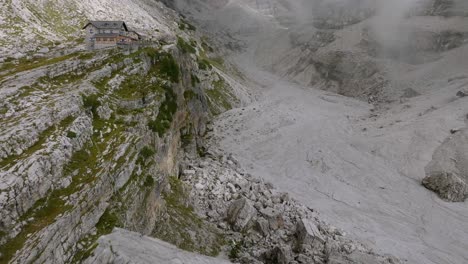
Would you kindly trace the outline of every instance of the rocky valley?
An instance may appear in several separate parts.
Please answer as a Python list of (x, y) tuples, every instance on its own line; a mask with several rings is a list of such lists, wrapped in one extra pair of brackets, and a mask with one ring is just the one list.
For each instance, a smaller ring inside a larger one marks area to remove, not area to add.
[[(0, 6), (0, 263), (261, 263), (284, 264), (321, 263), (339, 264), (410, 263), (459, 264), (468, 262), (468, 211), (465, 200), (468, 196), (468, 129), (468, 5), (462, 0), (348, 0), (231, 0), (221, 1), (199, 0), (60, 1), (5, 0)], [(111, 25), (124, 25), (114, 34)]]

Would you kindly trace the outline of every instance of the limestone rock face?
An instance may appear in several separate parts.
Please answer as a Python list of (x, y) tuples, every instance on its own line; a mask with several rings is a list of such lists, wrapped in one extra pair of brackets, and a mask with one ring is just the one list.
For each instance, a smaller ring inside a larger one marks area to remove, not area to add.
[(249, 226), (251, 220), (256, 214), (256, 210), (250, 203), (246, 198), (242, 198), (233, 202), (230, 206), (227, 212), (227, 220), (232, 226), (235, 231), (241, 231), (245, 229)]
[(164, 264), (227, 264), (232, 262), (220, 259), (204, 256), (181, 250), (174, 246), (161, 240), (140, 235), (141, 234), (121, 229), (116, 229), (110, 234), (102, 237), (98, 240), (99, 245), (94, 252), (93, 256), (84, 262), (86, 264), (103, 263), (126, 264), (151, 264), (153, 263)]
[[(181, 129), (187, 133), (186, 142), (201, 145), (202, 141), (198, 133), (213, 113), (209, 106), (228, 105), (233, 108), (236, 102), (208, 96), (205, 89), (213, 89), (215, 80), (228, 92), (232, 87), (211, 68), (200, 70), (196, 58), (184, 53), (173, 43), (159, 43), (156, 39), (151, 46), (137, 50), (108, 49), (93, 52), (68, 50), (59, 56), (52, 48), (47, 55), (52, 57), (43, 64), (33, 64), (26, 68), (15, 68), (15, 74), (5, 71), (1, 71), (0, 108), (0, 196), (0, 263), (60, 263), (83, 262), (85, 254), (99, 237), (109, 233), (113, 227), (123, 226), (142, 234), (151, 234), (158, 222), (165, 205), (159, 191), (168, 175), (177, 175), (182, 148)], [(177, 25), (175, 12), (158, 5), (157, 10), (166, 10), (165, 22)], [(161, 74), (160, 60), (163, 56), (173, 68), (172, 75)], [(192, 78), (200, 81), (193, 84)]]

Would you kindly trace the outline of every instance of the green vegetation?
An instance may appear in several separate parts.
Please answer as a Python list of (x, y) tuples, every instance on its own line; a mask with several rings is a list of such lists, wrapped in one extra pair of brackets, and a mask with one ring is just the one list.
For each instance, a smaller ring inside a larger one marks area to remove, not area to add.
[(22, 219), (25, 220), (31, 217), (34, 217), (34, 221), (29, 222), (23, 226), (22, 231), (15, 237), (9, 240), (4, 244), (0, 246), (0, 253), (3, 253), (0, 257), (0, 263), (8, 263), (17, 251), (22, 248), (27, 239), (29, 234), (32, 234), (40, 230), (54, 222), (56, 217), (63, 212), (71, 208), (61, 198), (61, 192), (57, 191), (53, 191), (47, 199), (41, 199), (36, 202), (32, 209), (23, 215)]
[(196, 27), (189, 23), (185, 20), (182, 19), (180, 23), (179, 24), (179, 28), (180, 30), (184, 30), (187, 29), (191, 31), (195, 31), (196, 29)]
[(96, 94), (90, 94), (92, 95), (87, 95), (89, 96), (82, 95), (83, 105), (86, 109), (91, 110), (94, 116), (97, 116), (97, 108), (102, 105), (101, 104), (99, 100), (99, 96)]
[(114, 95), (118, 96), (120, 98), (132, 100), (139, 99), (146, 100), (147, 96), (151, 93), (155, 93), (161, 91), (159, 84), (155, 82), (152, 82), (150, 76), (133, 75), (129, 76), (123, 81), (118, 89), (114, 91)]
[(104, 92), (108, 83), (111, 79), (113, 77), (104, 77), (99, 80), (93, 82), (94, 85), (99, 91)]
[(228, 254), (229, 259), (234, 260), (238, 259), (240, 256), (241, 251), (242, 247), (242, 242), (231, 241), (230, 246), (229, 256)]
[(140, 156), (145, 160), (146, 160), (154, 155), (155, 153), (154, 149), (150, 148), (152, 147), (145, 146), (145, 148), (144, 146), (140, 152)]
[(216, 115), (219, 114), (225, 110), (228, 110), (232, 108), (231, 102), (235, 100), (235, 96), (229, 91), (223, 78), (219, 76), (219, 80), (213, 82), (213, 89), (205, 91), (209, 99), (208, 103), (210, 107), (211, 112)]
[(185, 147), (189, 145), (193, 140), (193, 136), (191, 132), (190, 133), (190, 129), (189, 131), (185, 133), (181, 130), (181, 137), (182, 147)]
[(80, 241), (79, 243), (89, 245), (89, 247), (83, 250), (79, 250), (73, 257), (71, 263), (81, 263), (90, 256), (97, 246), (98, 246), (97, 239), (101, 236), (111, 233), (114, 228), (122, 226), (118, 217), (114, 212), (107, 208), (100, 218), (96, 226), (96, 234), (92, 235), (89, 235)]
[(194, 98), (196, 98), (196, 95), (194, 91), (190, 90), (186, 90), (184, 93), (184, 97), (186, 101), (189, 101), (193, 99)]
[(208, 60), (211, 64), (220, 69), (223, 69), (224, 67), (224, 61), (222, 57), (214, 57), (212, 58), (208, 58)]
[(196, 76), (197, 75), (191, 74), (191, 81), (192, 87), (196, 87), (196, 85), (200, 83), (200, 79)]
[(71, 139), (73, 139), (77, 137), (77, 134), (76, 133), (72, 131), (68, 131), (67, 133), (67, 137)]
[(40, 83), (47, 84), (49, 84), (57, 86), (61, 86), (68, 83), (74, 83), (78, 81), (83, 79), (85, 77), (85, 73), (77, 74), (73, 72), (69, 72), (69, 73), (64, 74), (51, 78), (47, 76), (43, 76), (38, 79)]
[(155, 184), (155, 182), (152, 176), (148, 175), (147, 176), (145, 180), (144, 185), (146, 187), (153, 187)]
[(169, 78), (169, 80), (175, 83), (179, 83), (179, 77), (180, 73), (179, 66), (171, 54), (162, 54), (160, 57), (160, 73), (164, 75)]
[[(126, 137), (123, 133), (124, 126), (118, 125), (116, 127), (115, 117), (107, 121), (99, 119), (94, 119), (93, 124), (94, 130), (100, 131), (93, 135), (92, 144), (87, 150), (82, 150), (75, 153), (71, 163), (67, 167), (67, 173), (77, 172), (77, 175), (84, 175), (82, 179), (88, 179), (87, 183), (91, 184), (93, 181), (97, 180), (96, 176), (99, 175), (99, 170), (105, 169), (100, 162), (100, 156), (105, 160), (111, 160), (115, 157), (117, 149), (116, 146), (121, 145)], [(108, 207), (96, 225), (96, 235), (89, 234), (81, 239), (78, 243), (84, 245), (84, 249), (77, 252), (73, 258), (72, 263), (82, 263), (83, 260), (89, 257), (97, 246), (97, 239), (101, 236), (110, 233), (114, 227), (121, 227), (119, 215), (114, 207)], [(116, 164), (125, 164), (124, 160), (128, 158), (133, 159), (134, 155), (129, 152), (130, 149), (116, 161)], [(113, 127), (112, 132), (102, 134), (109, 126)], [(105, 150), (106, 148), (112, 150), (103, 156), (101, 150)], [(129, 182), (133, 179), (135, 175), (131, 175)]]
[[(85, 52), (81, 53), (78, 57), (78, 59), (83, 60), (88, 60), (92, 59), (95, 55), (95, 53), (93, 52)], [(84, 42), (84, 39), (81, 40)]]
[(212, 66), (210, 62), (206, 59), (199, 59), (198, 62), (199, 69), (203, 70), (207, 70), (212, 69)]
[(3, 106), (0, 106), (0, 114), (6, 114), (8, 112), (8, 108)]
[(177, 43), (180, 50), (184, 53), (189, 53), (191, 54), (196, 53), (196, 50), (194, 46), (186, 42), (182, 37), (178, 37), (178, 39)]
[(148, 123), (149, 128), (154, 132), (157, 132), (161, 138), (170, 127), (173, 120), (173, 116), (177, 110), (177, 101), (176, 103), (177, 98), (175, 94), (170, 87), (166, 86), (164, 88), (166, 92), (165, 95), (165, 99), (160, 106), (158, 115), (157, 115), (156, 119), (152, 120)]
[(20, 93), (18, 97), (20, 98), (24, 98), (30, 95), (35, 91), (39, 90), (37, 86), (32, 87), (30, 86), (24, 86), (20, 88), (21, 93)]
[(114, 227), (117, 227), (119, 224), (119, 219), (116, 214), (107, 209), (100, 218), (96, 226), (97, 231), (100, 236), (111, 233)]
[(213, 51), (214, 53), (214, 49), (209, 45), (204, 41), (206, 40), (203, 40), (202, 43), (202, 48), (207, 51), (212, 53)]

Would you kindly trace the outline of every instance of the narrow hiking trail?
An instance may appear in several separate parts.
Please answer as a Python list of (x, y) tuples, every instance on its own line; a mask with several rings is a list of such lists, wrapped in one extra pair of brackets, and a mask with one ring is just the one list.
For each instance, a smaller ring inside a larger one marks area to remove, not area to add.
[(461, 117), (468, 109), (467, 99), (453, 100), (457, 85), (412, 99), (405, 103), (392, 105), (389, 110), (374, 114), (372, 106), (364, 102), (315, 89), (302, 87), (283, 80), (254, 66), (245, 57), (236, 61), (249, 79), (257, 83), (261, 94), (259, 100), (245, 107), (232, 110), (220, 116), (215, 123), (215, 134), (224, 150), (237, 156), (247, 171), (272, 183), (282, 191), (286, 191), (301, 202), (315, 209), (331, 223), (351, 233), (376, 249), (408, 260), (408, 263), (432, 263), (445, 264), (467, 263), (468, 233), (468, 213), (465, 203), (446, 203), (419, 183), (424, 176), (424, 166), (430, 161), (435, 148), (445, 139), (450, 128), (462, 125), (464, 121)]

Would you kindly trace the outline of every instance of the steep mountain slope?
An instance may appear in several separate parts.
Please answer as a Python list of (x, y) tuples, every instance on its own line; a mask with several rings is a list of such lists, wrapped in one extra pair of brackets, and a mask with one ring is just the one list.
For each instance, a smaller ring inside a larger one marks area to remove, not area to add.
[[(0, 263), (62, 263), (81, 262), (92, 254), (99, 236), (109, 233), (117, 226), (148, 235), (165, 238), (155, 228), (166, 212), (180, 213), (180, 218), (192, 216), (191, 209), (184, 205), (172, 208), (161, 197), (173, 192), (168, 182), (170, 176), (178, 175), (180, 160), (184, 153), (204, 153), (202, 136), (206, 133), (206, 124), (211, 117), (239, 104), (234, 94), (241, 94), (239, 77), (231, 73), (227, 63), (212, 60), (213, 51), (197, 32), (190, 30), (177, 14), (160, 3), (137, 1), (118, 6), (119, 1), (62, 1), (42, 1), (34, 5), (27, 1), (10, 1), (4, 4), (10, 12), (2, 13), (2, 21), (18, 20), (19, 36), (13, 49), (8, 42), (1, 45), (8, 54), (32, 51), (43, 47), (43, 42), (31, 42), (26, 36), (51, 38), (68, 41), (39, 54), (32, 53), (26, 57), (8, 57), (0, 67), (0, 114), (1, 118), (0, 147)], [(129, 16), (130, 25), (154, 39), (152, 43), (137, 50), (111, 49), (88, 52), (75, 45), (80, 36), (69, 33), (81, 31), (81, 18), (125, 19)], [(59, 31), (43, 15), (50, 11), (59, 12), (59, 5), (70, 6), (59, 18), (72, 30), (65, 32)], [(184, 238), (184, 243), (201, 244)], [(218, 250), (219, 245), (213, 245), (211, 253)], [(218, 235), (216, 229), (210, 230), (212, 236)], [(180, 229), (176, 235), (180, 237), (185, 230)]]

